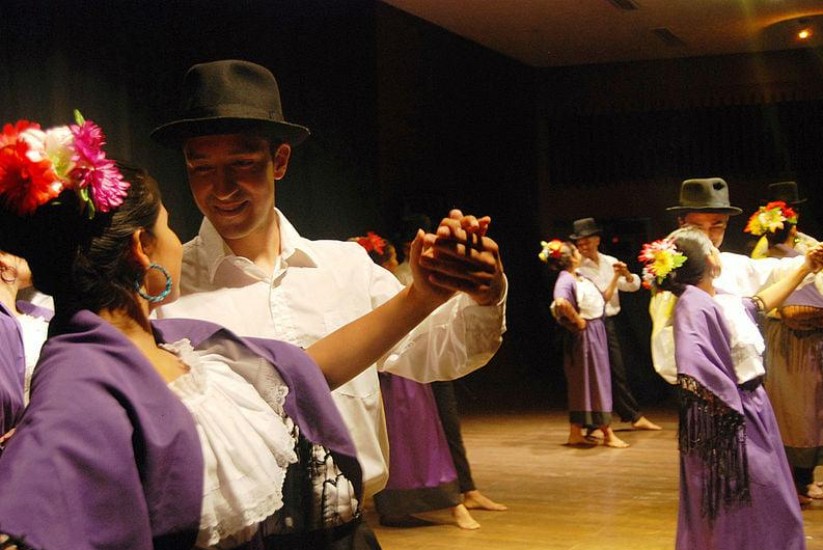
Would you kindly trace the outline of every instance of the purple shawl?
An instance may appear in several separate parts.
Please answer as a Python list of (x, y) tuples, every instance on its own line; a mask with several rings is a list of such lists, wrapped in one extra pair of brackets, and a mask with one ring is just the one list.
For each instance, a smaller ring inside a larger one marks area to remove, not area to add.
[[(51, 550), (192, 548), (199, 526), (203, 489), (203, 458), (193, 418), (146, 359), (121, 333), (92, 313), (81, 310), (60, 327), (52, 323), (52, 337), (45, 343), (32, 385), (32, 400), (0, 461), (0, 531), (23, 537), (32, 546)], [(360, 472), (351, 441), (332, 402), (327, 384), (317, 368), (302, 351), (287, 344), (262, 340), (244, 340), (215, 325), (203, 322), (176, 319), (155, 322), (157, 340), (189, 338), (195, 348), (210, 338), (226, 338), (247, 347), (275, 364), (290, 391), (285, 408), (307, 438), (332, 449), (342, 469), (359, 488)]]
[(731, 340), (721, 308), (707, 292), (689, 285), (676, 303), (673, 322), (676, 360), (678, 376), (687, 376), (697, 381), (721, 399), (726, 406), (742, 414), (743, 410), (735, 375), (731, 353)]

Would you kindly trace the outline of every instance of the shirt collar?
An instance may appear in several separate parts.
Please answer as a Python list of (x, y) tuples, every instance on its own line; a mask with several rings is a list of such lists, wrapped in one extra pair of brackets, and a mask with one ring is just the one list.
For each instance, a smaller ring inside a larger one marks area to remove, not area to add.
[[(311, 247), (311, 241), (300, 236), (298, 232), (281, 211), (275, 208), (279, 226), (281, 251), (280, 258), (286, 261), (289, 265), (303, 267), (317, 267), (319, 262), (317, 257)], [(204, 248), (206, 257), (210, 259), (208, 267), (209, 280), (213, 282), (217, 270), (224, 261), (248, 260), (234, 254), (208, 219), (204, 217), (199, 232), (199, 236)]]

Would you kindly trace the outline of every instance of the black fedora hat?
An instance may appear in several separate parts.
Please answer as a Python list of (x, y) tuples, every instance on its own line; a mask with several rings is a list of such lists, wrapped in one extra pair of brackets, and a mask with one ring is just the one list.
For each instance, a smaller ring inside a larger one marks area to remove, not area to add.
[(793, 181), (786, 181), (769, 184), (768, 187), (768, 198), (762, 202), (778, 201), (782, 201), (789, 205), (796, 205), (805, 203), (807, 199), (799, 197), (799, 192), (797, 183)]
[(584, 218), (573, 221), (573, 233), (569, 236), (570, 240), (578, 240), (593, 235), (599, 234), (603, 231), (597, 224), (594, 218)]
[(680, 188), (679, 205), (667, 208), (667, 210), (678, 213), (695, 212), (718, 213), (732, 215), (737, 215), (741, 213), (742, 209), (730, 205), (729, 198), (728, 184), (721, 178), (690, 179), (683, 181)]
[(297, 145), (307, 138), (310, 132), (306, 127), (284, 121), (278, 85), (272, 73), (264, 67), (250, 62), (238, 60), (221, 60), (191, 66), (184, 78), (180, 113), (177, 119), (160, 126), (152, 132), (151, 137), (164, 145), (179, 147), (188, 138), (205, 135), (236, 133), (251, 131), (259, 133), (270, 139), (284, 141), (292, 145)]

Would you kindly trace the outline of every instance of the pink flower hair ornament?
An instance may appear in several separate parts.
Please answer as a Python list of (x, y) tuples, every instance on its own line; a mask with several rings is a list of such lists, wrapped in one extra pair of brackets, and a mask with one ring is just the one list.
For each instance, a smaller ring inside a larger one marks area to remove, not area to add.
[(386, 242), (384, 239), (374, 232), (368, 231), (366, 236), (356, 237), (354, 240), (364, 248), (368, 252), (374, 251), (379, 255), (383, 255)]
[(562, 240), (554, 239), (548, 242), (541, 240), (541, 251), (538, 255), (539, 259), (545, 263), (547, 263), (549, 258), (558, 259), (562, 256), (562, 250), (564, 243)]
[(63, 191), (70, 190), (77, 194), (90, 220), (97, 211), (108, 212), (122, 204), (130, 184), (124, 180), (114, 161), (107, 158), (103, 150), (105, 137), (101, 129), (94, 123), (83, 118), (79, 111), (74, 110), (76, 124), (42, 130), (39, 124), (23, 120), (4, 126), (0, 135), (0, 201), (14, 213), (20, 216), (31, 215), (34, 211), (58, 197)]
[(772, 201), (761, 207), (750, 217), (744, 231), (756, 236), (761, 236), (767, 233), (773, 233), (784, 228), (784, 223), (787, 222), (797, 225), (797, 213), (783, 201)]
[(644, 264), (643, 273), (644, 287), (649, 288), (653, 280), (659, 285), (674, 270), (683, 265), (687, 261), (687, 256), (680, 252), (673, 241), (666, 239), (661, 239), (644, 245), (638, 258)]

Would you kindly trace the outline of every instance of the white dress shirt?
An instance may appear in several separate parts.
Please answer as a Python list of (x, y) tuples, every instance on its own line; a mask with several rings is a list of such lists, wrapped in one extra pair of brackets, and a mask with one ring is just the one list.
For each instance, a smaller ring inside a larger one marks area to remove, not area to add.
[[(204, 219), (197, 237), (185, 244), (180, 299), (159, 309), (158, 317), (181, 317), (208, 320), (224, 326), (242, 336), (264, 337), (283, 340), (305, 348), (337, 329), (369, 312), (404, 288), (391, 273), (375, 264), (357, 243), (336, 241), (311, 241), (302, 237), (278, 210), (281, 252), (273, 274), (264, 272), (248, 259), (234, 255), (208, 220)], [(505, 297), (495, 306), (480, 306), (465, 294), (458, 294), (423, 321), (375, 365), (331, 393), (354, 440), (363, 472), (366, 495), (370, 495), (384, 488), (388, 474), (388, 441), (377, 373), (378, 369), (423, 382), (458, 378), (486, 364), (500, 346), (505, 328)]]
[[(593, 281), (601, 293), (607, 289), (614, 275), (614, 264), (618, 262), (617, 258), (604, 254), (598, 252), (598, 264), (586, 257), (583, 258), (578, 269), (580, 273)], [(617, 284), (617, 290), (606, 304), (606, 316), (611, 317), (618, 314), (620, 311), (619, 291), (626, 292), (635, 292), (641, 287), (641, 278), (637, 275), (632, 273), (632, 281), (628, 282), (624, 277), (620, 277)]]

